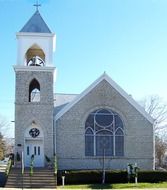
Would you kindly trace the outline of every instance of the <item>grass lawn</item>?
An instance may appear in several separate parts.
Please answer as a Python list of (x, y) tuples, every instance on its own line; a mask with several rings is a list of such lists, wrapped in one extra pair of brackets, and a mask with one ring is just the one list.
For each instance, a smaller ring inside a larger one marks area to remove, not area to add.
[(134, 183), (129, 183), (125, 184), (127, 183), (121, 184), (104, 184), (106, 185), (99, 184), (95, 184), (79, 185), (67, 185), (63, 187), (64, 186), (58, 186), (57, 190), (58, 189), (137, 189), (144, 188), (142, 189), (147, 188), (167, 188), (167, 182), (162, 182), (164, 183), (138, 183), (137, 185)]

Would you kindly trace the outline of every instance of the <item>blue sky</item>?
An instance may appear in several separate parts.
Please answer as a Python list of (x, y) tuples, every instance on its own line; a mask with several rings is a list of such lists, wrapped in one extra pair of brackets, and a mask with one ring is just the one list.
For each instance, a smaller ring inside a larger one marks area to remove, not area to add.
[[(57, 69), (57, 79), (55, 85), (55, 91), (65, 93), (80, 93), (102, 74), (104, 71), (128, 93), (132, 95), (135, 99), (139, 100), (148, 95), (156, 94), (163, 98), (167, 102), (167, 8), (167, 0), (41, 0), (40, 13), (51, 30), (56, 33), (57, 39), (56, 46), (56, 51), (54, 55), (54, 62)], [(1, 57), (0, 82), (0, 115), (3, 115), (9, 121), (14, 120), (15, 74), (12, 65), (16, 64), (16, 57), (17, 43), (15, 33), (19, 31), (32, 15), (35, 11), (35, 7), (31, 6), (37, 1), (33, 0), (0, 0), (0, 21), (1, 25), (0, 34), (0, 53)]]

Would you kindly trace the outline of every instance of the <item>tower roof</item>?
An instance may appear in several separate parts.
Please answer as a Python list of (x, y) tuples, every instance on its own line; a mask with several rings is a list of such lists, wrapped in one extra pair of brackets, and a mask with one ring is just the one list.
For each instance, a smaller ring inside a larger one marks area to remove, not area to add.
[(20, 31), (20, 32), (41, 33), (51, 33), (51, 31), (41, 16), (38, 10), (33, 14), (33, 15), (24, 26)]

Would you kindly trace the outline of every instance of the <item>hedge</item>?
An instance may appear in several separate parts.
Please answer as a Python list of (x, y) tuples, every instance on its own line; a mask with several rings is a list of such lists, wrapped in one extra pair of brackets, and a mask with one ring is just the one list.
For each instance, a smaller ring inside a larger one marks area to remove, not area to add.
[[(63, 175), (65, 175), (65, 180), (65, 184), (97, 184), (102, 182), (102, 171), (98, 171), (92, 170), (94, 171), (85, 170), (82, 170), (78, 171), (66, 171), (66, 173), (64, 174), (64, 172), (62, 171), (58, 171), (58, 184), (62, 184), (62, 180), (61, 176)], [(119, 183), (121, 179), (122, 183), (128, 182), (127, 181), (127, 175), (126, 171), (115, 171), (110, 172), (106, 171), (106, 183), (110, 183), (114, 182), (115, 183)]]
[[(64, 171), (58, 171), (57, 180), (58, 180), (58, 184), (61, 185), (62, 183), (62, 175), (66, 176), (65, 177), (65, 184), (98, 184), (102, 183), (102, 171), (94, 170), (78, 170), (74, 171), (66, 171), (64, 174)], [(145, 182), (156, 183), (160, 182), (167, 181), (167, 172), (161, 171), (139, 171), (138, 176), (138, 182)], [(127, 176), (127, 172), (125, 171), (106, 171), (106, 178), (105, 182), (108, 183), (127, 183), (128, 181)], [(134, 182), (134, 179), (131, 179), (131, 182)]]
[(160, 182), (167, 181), (167, 171), (140, 171), (138, 174), (138, 181), (141, 182), (145, 182), (156, 183)]

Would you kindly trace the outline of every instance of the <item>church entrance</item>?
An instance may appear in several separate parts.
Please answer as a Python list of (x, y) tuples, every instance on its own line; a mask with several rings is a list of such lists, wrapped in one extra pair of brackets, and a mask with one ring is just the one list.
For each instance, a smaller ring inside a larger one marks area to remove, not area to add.
[(25, 140), (25, 147), (24, 154), (25, 160), (24, 158), (25, 162), (25, 167), (30, 167), (31, 163), (31, 159), (33, 155), (34, 157), (34, 167), (43, 167), (44, 165), (44, 157), (43, 144), (42, 140)]
[(30, 167), (32, 159), (32, 157), (34, 157), (33, 162), (33, 166), (36, 167), (44, 167), (44, 134), (42, 128), (33, 121), (31, 125), (26, 129), (25, 133), (24, 150), (24, 156), (23, 154), (24, 160), (24, 166), (26, 167)]

